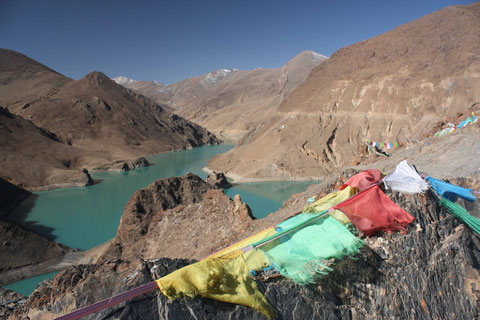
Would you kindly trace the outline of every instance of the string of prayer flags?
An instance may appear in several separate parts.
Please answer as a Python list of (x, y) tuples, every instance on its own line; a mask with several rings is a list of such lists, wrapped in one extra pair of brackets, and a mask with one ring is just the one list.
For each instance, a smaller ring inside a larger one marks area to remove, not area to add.
[(367, 144), (372, 146), (375, 147), (383, 149), (385, 148), (387, 149), (391, 149), (398, 148), (398, 142), (391, 143), (379, 142), (368, 140), (364, 140), (368, 143)]
[(466, 200), (471, 201), (475, 201), (476, 197), (473, 193), (473, 190), (454, 185), (428, 176), (426, 179), (427, 181), (438, 194), (447, 199), (454, 202), (455, 202), (458, 196)]
[(206, 259), (210, 258), (227, 257), (236, 257), (242, 254), (249, 271), (257, 271), (269, 266), (269, 262), (263, 253), (259, 250), (253, 250), (245, 252), (241, 249), (253, 243), (261, 240), (265, 238), (276, 234), (277, 232), (273, 226), (249, 237), (230, 246), (207, 257)]
[[(331, 208), (343, 201), (351, 197), (357, 193), (356, 189), (347, 185), (343, 190), (341, 190), (330, 193), (314, 202), (313, 204), (304, 208), (304, 213), (319, 213), (323, 211)], [(346, 215), (342, 212), (338, 210), (329, 211), (329, 215), (337, 220), (343, 224), (347, 224), (351, 222)]]
[(461, 122), (457, 127), (457, 128), (461, 128), (469, 125), (472, 124), (476, 123), (478, 120), (478, 119), (472, 112), (472, 116), (469, 117)]
[(456, 132), (456, 127), (450, 127), (443, 129), (434, 134), (434, 136), (442, 136), (450, 134), (454, 132), (455, 130)]
[(402, 160), (396, 167), (394, 172), (383, 179), (384, 184), (387, 189), (392, 189), (392, 190), (410, 194), (422, 193), (428, 190), (428, 185), (417, 172), (414, 168), (409, 165), (406, 160)]
[(450, 134), (456, 131), (456, 129), (462, 128), (475, 123), (479, 120), (478, 119), (474, 114), (472, 111), (472, 116), (471, 116), (464, 120), (460, 122), (460, 124), (456, 126), (452, 124), (449, 123), (449, 127), (441, 130), (434, 134), (434, 136), (442, 136)]
[(412, 216), (396, 205), (389, 197), (385, 195), (377, 185), (373, 186), (334, 207), (334, 209), (340, 210), (345, 213), (355, 226), (367, 236), (371, 236), (380, 231), (387, 231), (405, 230), (405, 226), (415, 220)]

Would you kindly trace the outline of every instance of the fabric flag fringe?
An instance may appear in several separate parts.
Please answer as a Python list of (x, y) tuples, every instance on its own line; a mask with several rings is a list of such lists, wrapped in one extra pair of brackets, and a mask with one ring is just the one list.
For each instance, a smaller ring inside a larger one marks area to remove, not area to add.
[[(270, 242), (260, 248), (271, 262), (279, 273), (295, 282), (299, 284), (307, 284), (317, 282), (320, 277), (327, 274), (332, 270), (329, 266), (333, 261), (342, 259), (347, 256), (355, 256), (363, 245), (363, 241), (352, 234), (348, 229), (335, 219), (329, 216), (325, 216), (320, 218), (297, 230), (289, 233), (280, 238)], [(312, 214), (308, 214), (302, 213), (280, 224), (279, 227), (287, 229), (295, 228), (295, 226), (303, 224), (311, 218)]]

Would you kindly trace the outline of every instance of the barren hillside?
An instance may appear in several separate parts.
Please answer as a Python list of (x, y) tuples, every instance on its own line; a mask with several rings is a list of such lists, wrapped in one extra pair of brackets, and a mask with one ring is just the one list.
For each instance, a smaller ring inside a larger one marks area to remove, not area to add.
[(367, 152), (363, 140), (404, 143), (421, 137), (431, 130), (434, 123), (461, 112), (467, 114), (477, 108), (480, 101), (480, 3), (465, 6), (451, 6), (368, 40), (340, 49), (327, 61), (314, 69), (307, 80), (290, 94), (282, 103), (272, 120), (258, 128), (248, 139), (226, 154), (215, 157), (208, 165), (210, 169), (228, 172), (232, 176), (253, 178), (284, 179), (324, 175), (338, 167), (350, 164), (354, 158)]
[(328, 59), (324, 56), (308, 50), (297, 55), (281, 68), (271, 69), (240, 70), (234, 69), (222, 69), (194, 78), (186, 79), (168, 86), (150, 81), (125, 81), (124, 77), (114, 78), (120, 83), (159, 102), (166, 102), (172, 106), (178, 114), (205, 127), (209, 130), (228, 139), (238, 140), (246, 133), (255, 128), (261, 123), (267, 121), (275, 114), (280, 103), (288, 93), (304, 81), (314, 67)]

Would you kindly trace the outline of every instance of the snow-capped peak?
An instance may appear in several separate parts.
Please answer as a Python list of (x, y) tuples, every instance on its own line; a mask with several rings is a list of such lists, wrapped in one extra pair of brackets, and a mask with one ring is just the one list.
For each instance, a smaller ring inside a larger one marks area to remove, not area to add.
[(127, 85), (127, 86), (131, 84), (136, 83), (137, 81), (123, 76), (119, 76), (112, 79), (113, 80), (117, 83), (121, 85)]
[(215, 84), (217, 82), (222, 80), (226, 78), (230, 73), (238, 71), (239, 70), (235, 68), (229, 69), (224, 69), (224, 68), (209, 73), (205, 75), (204, 79), (207, 83), (211, 84)]
[(323, 59), (328, 59), (328, 57), (324, 55), (317, 53), (313, 51), (311, 51), (310, 54), (312, 59), (316, 60)]

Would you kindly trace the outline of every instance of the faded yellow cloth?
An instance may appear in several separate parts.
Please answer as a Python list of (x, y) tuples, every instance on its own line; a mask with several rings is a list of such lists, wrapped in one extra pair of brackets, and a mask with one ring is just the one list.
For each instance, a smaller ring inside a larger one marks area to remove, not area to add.
[[(343, 201), (351, 197), (357, 193), (357, 189), (353, 187), (347, 186), (345, 189), (333, 192), (319, 199), (310, 205), (305, 207), (304, 210), (305, 213), (312, 212), (318, 213), (322, 211), (333, 207)], [(333, 210), (335, 211), (328, 213), (334, 218), (343, 224), (351, 223), (348, 217), (342, 212), (338, 210)]]
[(270, 318), (275, 317), (275, 311), (270, 305), (262, 293), (259, 291), (255, 282), (249, 275), (249, 270), (242, 254), (234, 258), (218, 257), (206, 259), (199, 262), (180, 269), (162, 278), (156, 280), (158, 286), (164, 295), (171, 299), (185, 296), (190, 297), (200, 296), (224, 302), (238, 304), (253, 308)]
[(271, 227), (260, 232), (247, 238), (228, 247), (206, 258), (207, 259), (218, 257), (233, 258), (243, 254), (243, 257), (247, 265), (248, 270), (259, 270), (270, 265), (268, 260), (262, 251), (256, 249), (248, 252), (244, 253), (241, 249), (253, 243), (261, 240), (276, 233), (275, 227)]

